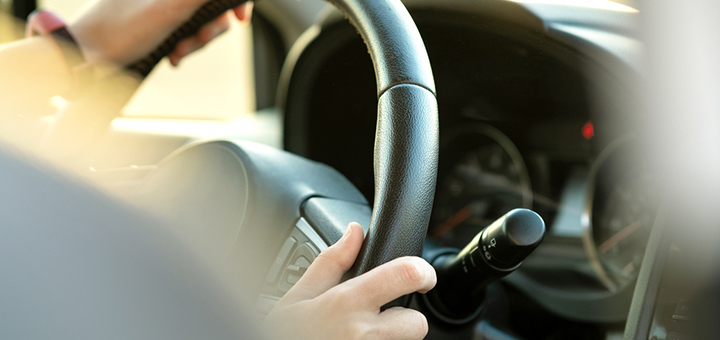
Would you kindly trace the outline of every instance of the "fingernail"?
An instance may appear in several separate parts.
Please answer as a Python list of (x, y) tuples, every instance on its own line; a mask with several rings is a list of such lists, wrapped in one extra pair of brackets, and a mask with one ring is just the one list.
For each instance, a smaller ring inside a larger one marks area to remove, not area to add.
[(351, 229), (350, 225), (348, 225), (345, 230), (343, 235), (342, 238), (343, 239), (347, 238), (351, 231)]
[(245, 9), (246, 13), (246, 20), (249, 21), (251, 20), (254, 4), (253, 2), (248, 2), (248, 3)]

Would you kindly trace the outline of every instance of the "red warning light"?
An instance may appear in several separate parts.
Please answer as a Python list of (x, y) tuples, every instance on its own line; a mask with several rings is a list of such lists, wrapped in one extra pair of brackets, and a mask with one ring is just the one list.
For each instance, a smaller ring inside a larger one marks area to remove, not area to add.
[(592, 122), (588, 120), (583, 126), (581, 130), (582, 136), (587, 140), (589, 140), (594, 137), (594, 127)]

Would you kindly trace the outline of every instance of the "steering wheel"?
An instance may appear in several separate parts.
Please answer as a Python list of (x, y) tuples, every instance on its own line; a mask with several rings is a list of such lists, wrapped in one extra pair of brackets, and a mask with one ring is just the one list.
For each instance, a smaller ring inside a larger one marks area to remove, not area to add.
[[(168, 232), (155, 222), (88, 187), (11, 153), (5, 152), (0, 157), (0, 226), (0, 270), (5, 278), (0, 293), (6, 315), (0, 319), (0, 337), (5, 338), (237, 338), (238, 334), (248, 335), (232, 299), (222, 295), (207, 270), (180, 245), (168, 240)], [(374, 160), (376, 193), (367, 237), (352, 273), (358, 275), (399, 256), (420, 255), (434, 196), (438, 153), (438, 121), (434, 82), (428, 57), (417, 29), (400, 0), (335, 0), (336, 4), (356, 27), (366, 43), (375, 68), (379, 104)], [(277, 210), (286, 211), (277, 215), (290, 216), (299, 214), (303, 202), (312, 197), (323, 197), (344, 189), (330, 188), (312, 171), (319, 168), (329, 183), (350, 184), (331, 169), (286, 153), (228, 142), (212, 142), (179, 151), (164, 164), (182, 164), (173, 161), (193, 159), (184, 156), (211, 149), (231, 152), (237, 161), (231, 168), (241, 169), (246, 193), (257, 193), (257, 197), (245, 196), (245, 202), (256, 200), (278, 204), (261, 211), (243, 210), (252, 217), (240, 216), (243, 226)], [(242, 244), (256, 244), (243, 251), (261, 248), (263, 239), (274, 235), (259, 228), (247, 228), (242, 235), (259, 237)], [(312, 178), (283, 190), (282, 184), (289, 183), (288, 174), (299, 181), (306, 175)], [(297, 167), (286, 171), (272, 171), (272, 166)], [(271, 184), (272, 179), (285, 178), (282, 183)], [(254, 263), (251, 258), (242, 263)]]
[(439, 139), (437, 106), (434, 81), (428, 57), (419, 33), (407, 11), (400, 1), (337, 1), (338, 6), (358, 29), (368, 47), (375, 68), (378, 99), (378, 118), (376, 132), (374, 160), (375, 172), (375, 196), (372, 219), (367, 239), (362, 249), (353, 274), (361, 274), (385, 262), (404, 255), (420, 255), (433, 201), (436, 179)]

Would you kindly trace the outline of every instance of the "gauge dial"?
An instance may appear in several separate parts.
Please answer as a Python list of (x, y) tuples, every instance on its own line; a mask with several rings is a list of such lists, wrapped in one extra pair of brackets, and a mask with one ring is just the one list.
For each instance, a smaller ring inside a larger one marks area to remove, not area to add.
[(593, 233), (599, 256), (606, 268), (618, 279), (633, 279), (640, 266), (653, 219), (653, 199), (643, 187), (642, 180), (638, 179), (639, 181), (622, 185), (616, 185), (609, 193), (604, 207), (594, 216)]
[(429, 235), (444, 246), (462, 247), (483, 228), (512, 209), (522, 207), (529, 208), (532, 204), (532, 198), (529, 177), (520, 153), (507, 136), (498, 130), (487, 125), (477, 125), (456, 132), (448, 143), (444, 143), (441, 155), (448, 155), (440, 161), (446, 166), (441, 166), (435, 207), (431, 221)]
[(660, 196), (652, 184), (652, 177), (645, 167), (631, 137), (625, 137), (609, 145), (598, 158), (591, 171), (591, 175), (594, 185), (589, 202), (591, 216), (588, 220), (591, 224), (592, 251), (591, 256), (595, 258), (597, 270), (606, 286), (612, 290), (618, 289), (635, 279), (638, 273), (659, 201)]

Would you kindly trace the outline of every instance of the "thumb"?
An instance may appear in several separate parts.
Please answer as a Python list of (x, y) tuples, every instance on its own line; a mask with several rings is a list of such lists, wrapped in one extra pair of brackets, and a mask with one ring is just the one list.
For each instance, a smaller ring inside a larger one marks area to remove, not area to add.
[(364, 236), (364, 232), (361, 226), (357, 222), (352, 222), (348, 226), (343, 237), (330, 247), (321, 252), (304, 274), (291, 290), (286, 293), (284, 300), (290, 303), (303, 300), (312, 299), (316, 297), (335, 286), (339, 283), (344, 273), (351, 268), (356, 259), (363, 242)]

